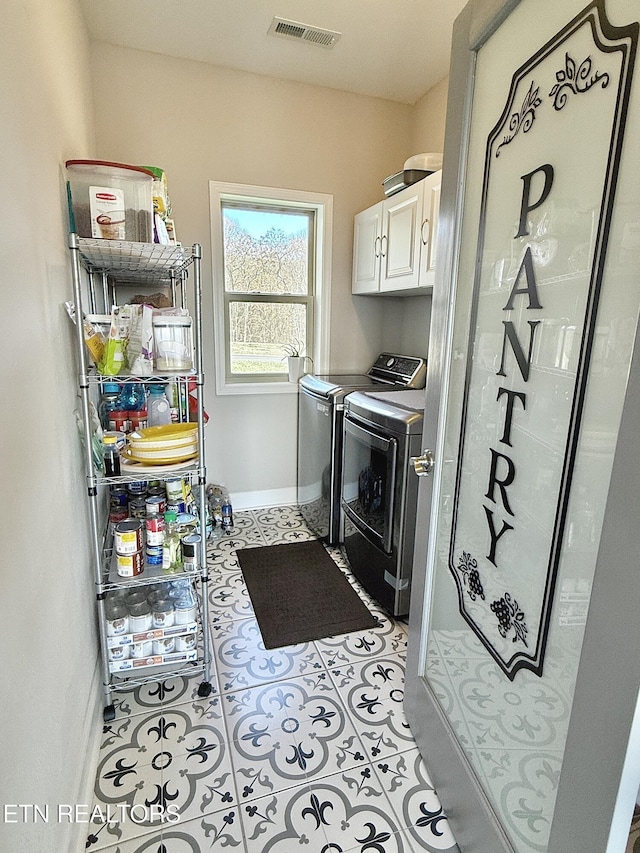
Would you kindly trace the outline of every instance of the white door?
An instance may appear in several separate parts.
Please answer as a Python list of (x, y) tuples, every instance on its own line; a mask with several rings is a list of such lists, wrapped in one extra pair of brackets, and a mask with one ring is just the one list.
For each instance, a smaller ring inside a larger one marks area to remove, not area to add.
[(640, 504), (640, 346), (637, 342), (640, 286), (640, 75), (636, 61), (640, 7), (636, 0), (509, 0), (472, 0), (455, 23), (427, 384), (424, 444), (435, 453), (434, 472), (421, 480), (407, 666), (406, 713), (463, 853), (623, 853), (621, 831), (638, 789), (640, 766), (624, 760), (636, 747), (632, 724), (640, 683), (640, 526), (637, 515)]

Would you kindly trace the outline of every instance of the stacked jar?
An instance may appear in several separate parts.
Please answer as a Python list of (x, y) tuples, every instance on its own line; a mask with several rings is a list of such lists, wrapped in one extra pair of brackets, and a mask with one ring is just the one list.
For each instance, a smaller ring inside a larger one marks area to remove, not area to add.
[(114, 593), (107, 596), (105, 600), (105, 612), (106, 632), (107, 636), (118, 636), (127, 635), (129, 628), (129, 615), (127, 606), (122, 596)]
[[(106, 633), (109, 638), (132, 634), (131, 642), (109, 648), (109, 660), (118, 661), (129, 658), (142, 659), (168, 655), (174, 652), (192, 652), (196, 647), (197, 634), (195, 628), (197, 613), (196, 601), (190, 581), (186, 579), (154, 584), (138, 589), (109, 593), (105, 600)], [(165, 636), (164, 630), (184, 625), (186, 631), (182, 634)], [(156, 659), (147, 663), (159, 663)], [(159, 630), (164, 633), (158, 637)]]
[(147, 496), (145, 505), (146, 517), (146, 554), (147, 562), (151, 565), (157, 566), (162, 565), (164, 537), (165, 533), (165, 525), (164, 514), (166, 507), (166, 501), (163, 495), (152, 494)]
[(144, 590), (132, 590), (125, 597), (129, 612), (129, 631), (134, 634), (133, 641), (130, 646), (130, 657), (138, 659), (149, 658), (153, 655), (153, 639), (148, 633), (152, 631), (153, 623), (152, 610)]
[(127, 490), (124, 485), (111, 485), (109, 491), (109, 521), (114, 525), (125, 520), (129, 517), (129, 498)]
[(114, 547), (116, 555), (117, 572), (120, 577), (129, 578), (135, 577), (143, 573), (144, 569), (143, 528), (143, 522), (139, 519), (129, 518), (116, 524), (114, 528)]
[(129, 513), (129, 517), (144, 521), (146, 517), (146, 505), (147, 481), (128, 482), (127, 486)]
[(167, 505), (166, 510), (173, 512), (177, 515), (186, 511), (185, 490), (184, 484), (182, 478), (167, 479), (165, 484)]

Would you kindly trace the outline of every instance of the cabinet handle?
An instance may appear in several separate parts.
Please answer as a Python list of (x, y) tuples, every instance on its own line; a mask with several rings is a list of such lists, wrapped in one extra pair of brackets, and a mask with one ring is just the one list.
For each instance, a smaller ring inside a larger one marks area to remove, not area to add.
[(421, 226), (421, 237), (423, 245), (427, 245), (429, 238), (425, 239), (424, 233), (424, 229), (425, 225), (429, 226), (430, 222), (428, 218), (423, 221), (423, 222)]
[(375, 240), (374, 247), (375, 256), (376, 258), (380, 257), (381, 237), (377, 236)]
[(384, 235), (381, 239), (381, 256), (384, 257), (386, 256), (386, 245), (384, 249), (382, 247), (382, 242), (385, 241), (388, 243), (388, 239), (386, 235)]

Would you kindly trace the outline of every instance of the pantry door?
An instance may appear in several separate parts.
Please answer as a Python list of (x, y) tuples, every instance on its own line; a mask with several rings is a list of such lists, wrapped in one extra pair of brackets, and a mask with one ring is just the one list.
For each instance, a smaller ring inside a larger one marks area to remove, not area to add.
[(434, 454), (433, 471), (421, 478), (404, 709), (463, 853), (612, 853), (625, 849), (622, 837), (640, 783), (640, 762), (631, 763), (638, 736), (631, 730), (640, 682), (640, 362), (637, 339), (640, 292), (640, 78), (637, 58), (639, 0), (472, 0), (456, 22), (450, 75), (436, 282), (434, 289), (423, 446)]

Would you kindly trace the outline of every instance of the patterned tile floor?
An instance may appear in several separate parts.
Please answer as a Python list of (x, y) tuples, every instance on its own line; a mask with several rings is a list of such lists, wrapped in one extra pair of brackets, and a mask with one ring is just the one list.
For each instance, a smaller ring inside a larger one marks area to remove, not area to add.
[(116, 695), (117, 719), (104, 729), (95, 788), (94, 811), (96, 818), (87, 841), (87, 850), (109, 853), (191, 853), (230, 850), (253, 853), (401, 853), (459, 851), (402, 711), (407, 628), (381, 611), (356, 582), (338, 549), (330, 549), (331, 555), (382, 623), (374, 629), (266, 652), (235, 554), (237, 548), (313, 538), (295, 507), (238, 512), (233, 535), (210, 543), (210, 627), (214, 660), (213, 693), (205, 699), (197, 697), (198, 679), (177, 678)]

